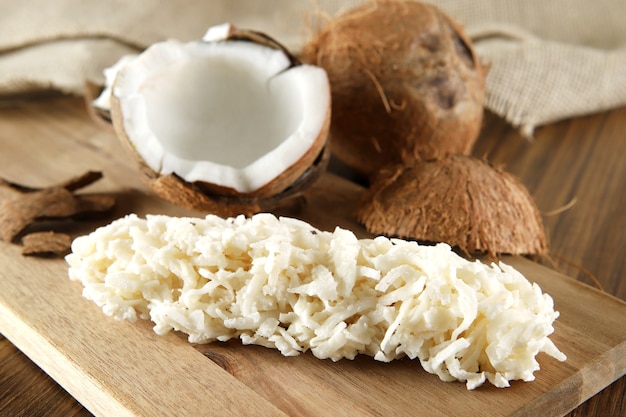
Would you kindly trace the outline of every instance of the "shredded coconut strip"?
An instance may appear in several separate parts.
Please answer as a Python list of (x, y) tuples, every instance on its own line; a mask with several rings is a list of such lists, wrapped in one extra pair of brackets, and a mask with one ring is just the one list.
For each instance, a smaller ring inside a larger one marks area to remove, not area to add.
[(535, 357), (541, 351), (563, 362), (566, 358), (549, 338), (559, 313), (554, 311), (552, 298), (511, 266), (468, 261), (454, 253), (448, 245), (422, 246), (412, 242), (381, 237), (358, 240), (352, 232), (337, 227), (333, 232), (320, 231), (300, 220), (261, 214), (250, 217), (222, 218), (210, 215), (205, 218), (181, 218), (156, 215), (143, 219), (131, 214), (76, 240), (67, 258), (70, 279), (83, 283), (83, 294), (113, 318), (133, 321), (139, 318), (153, 320), (155, 332), (162, 335), (172, 330), (186, 333), (191, 343), (206, 343), (239, 337), (244, 344), (256, 344), (277, 349), (287, 357), (310, 351), (318, 358), (343, 359), (365, 354), (385, 362), (405, 356), (418, 359), (425, 370), (445, 381), (465, 381), (468, 389), (475, 389), (487, 380), (498, 387), (507, 387), (512, 380), (532, 381), (539, 365)]

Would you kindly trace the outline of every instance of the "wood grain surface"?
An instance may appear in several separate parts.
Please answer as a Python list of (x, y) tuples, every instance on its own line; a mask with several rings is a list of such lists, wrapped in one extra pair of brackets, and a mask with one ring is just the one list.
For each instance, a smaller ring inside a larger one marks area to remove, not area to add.
[[(552, 257), (540, 261), (550, 269), (513, 257), (510, 261), (523, 270), (540, 271), (548, 290), (566, 295), (567, 302), (556, 306), (563, 312), (557, 330), (559, 346), (569, 338), (586, 347), (582, 356), (564, 350), (574, 359), (561, 368), (548, 359), (544, 366), (559, 372), (540, 371), (535, 384), (516, 384), (507, 396), (490, 394), (490, 388), (477, 393), (498, 405), (498, 401), (524, 403), (519, 415), (541, 408), (546, 416), (563, 414), (563, 401), (576, 404), (593, 396), (568, 414), (572, 416), (624, 416), (625, 376), (618, 379), (596, 395), (596, 387), (603, 386), (624, 373), (624, 329), (626, 317), (620, 300), (626, 300), (626, 284), (622, 278), (626, 256), (626, 210), (626, 167), (622, 159), (626, 148), (626, 108), (558, 123), (539, 129), (533, 141), (527, 141), (496, 117), (488, 117), (475, 153), (486, 156), (522, 178), (537, 200), (549, 234)], [(445, 384), (401, 361), (395, 364), (374, 364), (365, 357), (338, 366), (304, 355), (289, 361), (272, 350), (254, 347), (236, 348), (226, 345), (209, 345), (194, 351), (203, 359), (202, 352), (213, 360), (200, 361), (204, 371), (192, 382), (198, 391), (212, 387), (225, 400), (223, 404), (233, 416), (254, 409), (265, 415), (300, 415), (311, 401), (322, 407), (322, 395), (330, 399), (331, 408), (326, 415), (339, 414), (338, 404), (347, 396), (359, 407), (349, 410), (356, 414), (393, 415), (395, 410), (385, 404), (406, 404), (408, 394), (386, 380), (388, 371), (398, 376), (397, 385), (415, 378), (431, 378), (437, 395), (421, 399), (422, 405), (446, 413), (438, 398), (445, 396), (452, 403), (468, 395), (460, 384)], [(89, 121), (80, 99), (52, 98), (33, 101), (7, 103), (0, 111), (0, 177), (37, 186), (58, 182), (90, 169), (104, 169), (106, 178), (92, 188), (117, 194), (120, 204), (111, 218), (129, 211), (179, 214), (183, 211), (151, 196), (137, 178), (133, 165), (111, 132)], [(88, 303), (69, 306), (59, 305), (54, 317), (58, 338), (40, 338), (41, 331), (30, 334), (11, 328), (11, 309), (3, 309), (2, 322), (13, 343), (26, 346), (40, 366), (36, 365), (10, 341), (0, 336), (0, 416), (81, 416), (92, 415), (38, 366), (51, 371), (68, 369), (85, 354), (97, 349), (68, 323), (62, 322), (71, 310), (80, 315), (83, 308), (95, 309)], [(25, 270), (11, 268), (20, 257), (18, 247), (4, 244), (0, 249), (3, 281), (7, 275), (28, 282), (14, 297), (27, 297), (35, 307), (19, 314), (30, 319), (33, 329), (37, 330), (37, 305), (54, 304), (54, 295), (80, 290), (65, 280), (62, 263), (48, 260), (27, 260), (34, 270), (47, 275), (40, 292), (31, 292), (37, 277)], [(117, 416), (135, 406), (124, 403), (127, 394), (121, 389), (141, 381), (130, 369), (112, 376), (109, 367), (101, 364), (117, 360), (114, 355), (87, 368), (88, 379), (64, 377), (64, 387), (71, 392), (103, 392), (96, 380), (120, 379), (119, 392), (109, 392), (102, 398), (89, 398), (91, 408)], [(139, 330), (145, 343), (165, 346), (159, 356), (178, 349), (183, 341), (177, 336), (157, 339), (146, 324), (115, 323), (116, 329), (130, 338)], [(327, 218), (344, 217), (350, 206), (339, 204), (306, 214), (312, 223), (327, 226)], [(388, 402), (375, 409), (367, 407), (368, 386), (379, 386)], [(58, 349), (66, 337), (71, 337), (74, 357), (46, 357), (40, 352)], [(64, 225), (66, 231), (76, 234), (89, 232), (94, 223)], [(340, 187), (344, 201), (354, 201), (359, 187)], [(142, 344), (136, 347), (135, 361), (152, 360)], [(188, 370), (196, 367), (195, 354), (175, 365)], [(162, 401), (142, 388), (137, 402)], [(337, 385), (335, 391), (309, 383), (322, 380)], [(369, 370), (366, 381), (353, 378), (363, 366)], [(579, 316), (583, 310), (584, 326), (568, 321), (567, 317)], [(484, 410), (467, 406), (464, 415), (478, 415)], [(307, 389), (291, 390), (284, 380), (300, 384)], [(341, 225), (359, 230), (360, 226), (347, 220)], [(543, 395), (526, 397), (539, 385)], [(206, 375), (224, 375), (223, 379), (206, 381)], [(599, 286), (616, 299), (588, 286)], [(157, 369), (148, 380), (159, 382)], [(297, 373), (298, 366), (311, 372)], [(253, 402), (263, 408), (250, 408)], [(555, 387), (553, 382), (566, 381)], [(589, 334), (597, 335), (589, 342)]]

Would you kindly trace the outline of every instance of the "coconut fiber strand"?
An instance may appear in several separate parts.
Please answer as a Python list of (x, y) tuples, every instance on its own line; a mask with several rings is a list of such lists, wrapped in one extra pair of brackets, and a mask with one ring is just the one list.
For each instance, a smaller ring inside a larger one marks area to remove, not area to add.
[[(111, 65), (124, 54), (142, 49), (154, 42), (168, 38), (187, 40), (200, 38), (209, 26), (229, 21), (241, 27), (259, 30), (270, 34), (295, 51), (325, 19), (351, 7), (362, 4), (366, 0), (244, 0), (228, 1), (174, 0), (166, 2), (155, 0), (85, 2), (81, 0), (24, 0), (0, 2), (0, 97), (52, 89), (74, 94), (83, 94), (84, 79), (101, 80), (103, 68)], [(566, 118), (626, 105), (626, 1), (622, 0), (440, 0), (435, 3), (464, 26), (482, 59), (490, 65), (485, 106), (531, 136), (535, 127)]]

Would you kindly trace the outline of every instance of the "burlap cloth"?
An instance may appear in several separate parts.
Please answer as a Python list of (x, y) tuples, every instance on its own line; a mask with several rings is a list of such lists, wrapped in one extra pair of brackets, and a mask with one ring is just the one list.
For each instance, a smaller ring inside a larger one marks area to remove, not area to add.
[[(188, 40), (200, 38), (209, 26), (229, 21), (240, 27), (261, 30), (273, 36), (295, 51), (326, 18), (366, 0), (89, 0), (0, 0), (0, 98), (45, 90), (57, 90), (71, 94), (83, 94), (84, 80), (102, 81), (102, 69), (113, 64), (122, 55), (140, 50), (157, 41), (169, 38)], [(531, 136), (535, 127), (566, 118), (626, 105), (626, 0), (441, 0), (432, 1), (464, 25), (482, 59), (490, 65), (485, 106)]]

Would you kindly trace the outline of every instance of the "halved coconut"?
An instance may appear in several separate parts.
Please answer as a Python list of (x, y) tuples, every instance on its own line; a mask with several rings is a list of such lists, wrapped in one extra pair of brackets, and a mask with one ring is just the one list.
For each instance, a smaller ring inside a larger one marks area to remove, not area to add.
[(534, 201), (526, 188), (517, 177), (478, 158), (459, 154), (421, 162), (413, 166), (402, 166), (382, 171), (365, 194), (357, 212), (357, 219), (365, 225), (369, 232), (429, 242), (445, 242), (467, 253), (543, 255), (548, 249), (542, 220)]
[(172, 40), (154, 44), (142, 53), (124, 63), (115, 76), (111, 98), (111, 115), (116, 132), (138, 156), (149, 184), (162, 196), (178, 204), (205, 211), (215, 211), (217, 206), (231, 205), (233, 210), (217, 210), (222, 214), (257, 211), (264, 208), (260, 200), (274, 198), (310, 174), (317, 162), (327, 160), (323, 156), (330, 120), (330, 88), (325, 71), (317, 66), (302, 65), (279, 44), (266, 36), (255, 32), (239, 31), (228, 25), (210, 29), (202, 41), (184, 43)]

